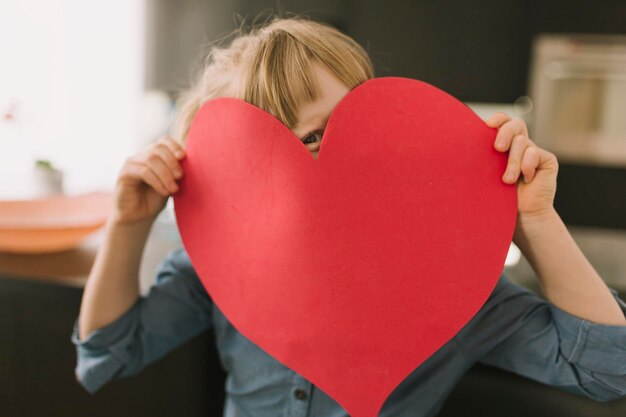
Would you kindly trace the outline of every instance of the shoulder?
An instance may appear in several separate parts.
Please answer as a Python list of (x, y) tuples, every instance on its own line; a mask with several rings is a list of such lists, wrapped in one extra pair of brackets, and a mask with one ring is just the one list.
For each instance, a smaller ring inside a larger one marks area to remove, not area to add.
[(157, 287), (172, 286), (183, 286), (196, 293), (202, 296), (202, 298), (206, 298), (206, 291), (194, 267), (188, 254), (182, 246), (169, 252), (159, 265), (157, 269), (156, 280)]
[(546, 302), (529, 289), (519, 284), (513, 282), (503, 273), (502, 273), (494, 289), (485, 304), (487, 306), (497, 305), (514, 301), (519, 304), (523, 305), (528, 304), (542, 304)]
[(550, 312), (549, 303), (527, 288), (513, 282), (503, 273), (492, 292), (481, 308), (459, 333), (458, 335), (467, 345), (485, 346), (507, 337), (521, 327), (526, 327), (532, 323), (531, 327), (542, 328), (550, 325)]
[(183, 247), (171, 250), (160, 263), (157, 269), (157, 282), (172, 274), (179, 275), (183, 275), (188, 277), (197, 279), (198, 277), (189, 257), (185, 249)]
[(520, 320), (527, 318), (535, 313), (546, 314), (549, 309), (549, 303), (531, 290), (523, 286), (512, 281), (503, 273), (500, 277), (493, 291), (483, 306), (477, 314), (476, 319), (488, 322), (498, 321), (499, 323), (514, 322), (520, 325)]

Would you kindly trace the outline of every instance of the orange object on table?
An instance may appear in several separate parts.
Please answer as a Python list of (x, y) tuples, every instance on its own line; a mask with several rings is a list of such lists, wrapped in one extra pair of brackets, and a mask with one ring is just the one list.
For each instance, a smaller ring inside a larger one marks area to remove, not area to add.
[(71, 249), (80, 244), (87, 236), (101, 228), (106, 222), (113, 209), (113, 194), (106, 192), (93, 192), (88, 194), (57, 196), (28, 200), (10, 200), (0, 201), (0, 252), (23, 253), (45, 253), (56, 252)]

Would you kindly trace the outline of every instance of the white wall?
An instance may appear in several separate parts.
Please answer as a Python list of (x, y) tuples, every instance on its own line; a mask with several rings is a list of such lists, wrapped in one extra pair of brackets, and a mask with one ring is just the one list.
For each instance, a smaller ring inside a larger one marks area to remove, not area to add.
[[(35, 158), (47, 158), (65, 171), (66, 192), (74, 193), (96, 189), (111, 189), (118, 171), (124, 159), (137, 148), (137, 123), (144, 82), (144, 64), (145, 0), (20, 0), (0, 2), (0, 178), (12, 178), (0, 183), (0, 197), (28, 197), (28, 175)], [(1, 117), (13, 107), (15, 120), (7, 121)]]

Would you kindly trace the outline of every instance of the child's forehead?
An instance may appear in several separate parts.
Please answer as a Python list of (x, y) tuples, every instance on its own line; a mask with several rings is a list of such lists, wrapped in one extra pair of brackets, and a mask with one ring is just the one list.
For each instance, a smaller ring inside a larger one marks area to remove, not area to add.
[(293, 131), (298, 131), (310, 129), (323, 128), (326, 124), (333, 110), (337, 105), (350, 90), (322, 64), (314, 63), (312, 70), (318, 84), (319, 89), (319, 93), (317, 98), (300, 106), (297, 112), (297, 124)]

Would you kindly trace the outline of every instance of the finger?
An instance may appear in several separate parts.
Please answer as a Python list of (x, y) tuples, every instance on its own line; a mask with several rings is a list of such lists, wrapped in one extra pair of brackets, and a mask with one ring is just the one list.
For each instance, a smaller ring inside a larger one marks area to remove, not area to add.
[(532, 181), (534, 177), (540, 162), (540, 149), (535, 146), (529, 146), (526, 150), (522, 159), (521, 168), (523, 175), (525, 184)]
[(154, 171), (147, 165), (135, 162), (128, 162), (124, 167), (125, 174), (133, 178), (139, 179), (147, 184), (164, 197), (169, 196), (169, 193), (165, 186), (158, 177)]
[(183, 172), (180, 164), (169, 147), (162, 143), (157, 143), (153, 149), (161, 158), (169, 168), (174, 178), (178, 179), (178, 178), (182, 177)]
[(155, 173), (163, 184), (167, 190), (168, 190), (172, 193), (178, 191), (178, 185), (177, 185), (172, 172), (165, 162), (158, 153), (151, 150), (147, 154), (143, 155), (142, 159), (139, 161), (144, 164), (149, 166)]
[(529, 144), (528, 138), (526, 136), (519, 134), (514, 137), (511, 144), (507, 167), (503, 176), (503, 181), (510, 183), (514, 183), (518, 180), (521, 169), (521, 162), (525, 151)]
[(497, 112), (491, 116), (487, 119), (486, 124), (490, 127), (494, 127), (498, 128), (502, 125), (512, 119), (511, 118), (511, 117), (505, 113), (501, 112)]
[(556, 156), (552, 153), (543, 149), (539, 148), (539, 164), (538, 169), (552, 170), (558, 173), (559, 168), (559, 164)]
[(500, 128), (496, 136), (494, 144), (497, 150), (503, 152), (509, 149), (510, 146), (513, 139), (516, 135), (523, 135), (528, 137), (528, 131), (525, 123), (522, 119), (516, 118), (518, 119), (512, 119), (501, 127)]
[(177, 159), (182, 159), (186, 153), (184, 147), (178, 142), (172, 138), (168, 136), (164, 136), (157, 142), (167, 146)]

